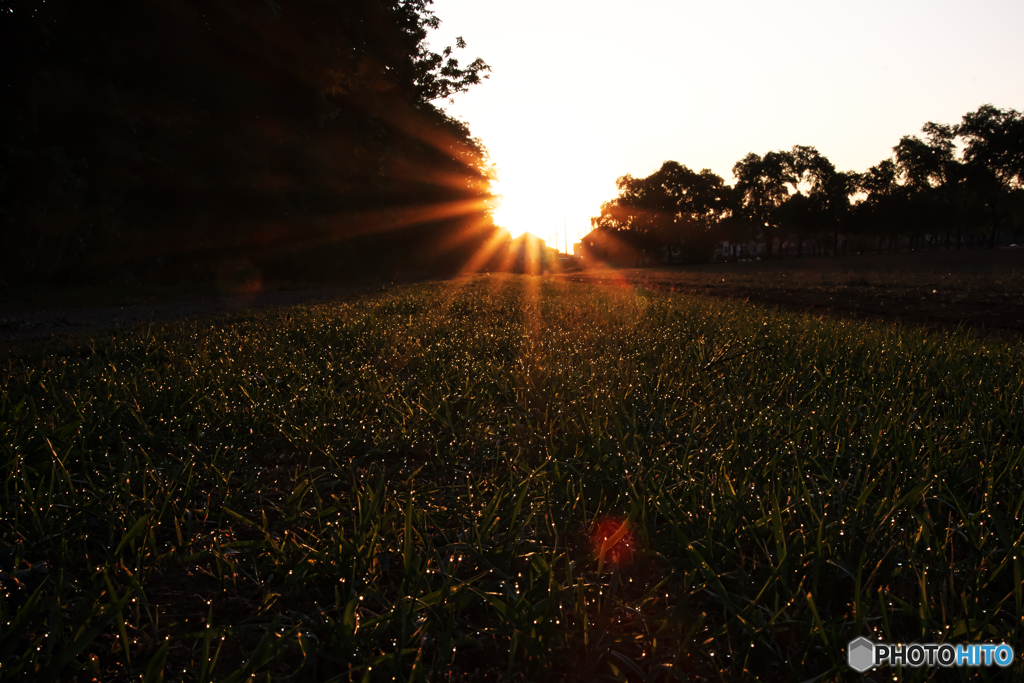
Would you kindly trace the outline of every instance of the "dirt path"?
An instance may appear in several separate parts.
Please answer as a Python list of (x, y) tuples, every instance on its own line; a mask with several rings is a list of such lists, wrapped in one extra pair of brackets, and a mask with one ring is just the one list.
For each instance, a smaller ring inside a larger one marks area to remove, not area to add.
[(769, 305), (792, 311), (859, 319), (870, 319), (950, 330), (962, 326), (984, 336), (994, 336), (1013, 341), (1024, 340), (1024, 249), (1008, 250), (982, 250), (853, 256), (833, 259), (811, 259), (638, 269), (598, 269), (560, 275), (565, 279), (604, 285), (632, 286)]
[[(1024, 249), (872, 255), (826, 259), (812, 259), (667, 268), (585, 270), (555, 276), (569, 280), (607, 285), (634, 286), (771, 305), (791, 311), (919, 325), (945, 330), (963, 326), (985, 336), (995, 336), (1012, 341), (1024, 341)], [(328, 301), (388, 290), (398, 285), (381, 284), (269, 292), (184, 301), (115, 306), (67, 308), (0, 314), (0, 344), (7, 346), (64, 335), (75, 335), (151, 322), (203, 317), (244, 310)]]
[(184, 301), (118, 306), (49, 309), (40, 311), (6, 314), (0, 317), (0, 343), (15, 342), (72, 334), (85, 333), (130, 326), (135, 324), (185, 318), (197, 318), (249, 309), (285, 306), (342, 299), (362, 294), (389, 290), (391, 286), (371, 285), (268, 292)]
[[(939, 329), (953, 329), (962, 326), (982, 335), (993, 335), (1013, 341), (1024, 339), (1024, 308), (1017, 301), (987, 300), (968, 300), (945, 302), (925, 296), (899, 295), (880, 296), (855, 288), (847, 292), (808, 291), (797, 288), (791, 290), (736, 286), (709, 287), (691, 286), (652, 278), (629, 283), (653, 290), (675, 292), (768, 305), (795, 312), (915, 325)], [(596, 284), (622, 285), (623, 279), (602, 278), (584, 275), (565, 279)]]

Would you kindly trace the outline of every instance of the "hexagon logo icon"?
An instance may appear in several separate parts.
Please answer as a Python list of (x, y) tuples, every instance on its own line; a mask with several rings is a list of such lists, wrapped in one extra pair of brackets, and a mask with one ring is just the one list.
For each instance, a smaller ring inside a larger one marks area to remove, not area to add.
[(864, 637), (860, 637), (852, 641), (848, 645), (848, 662), (850, 667), (855, 670), (862, 673), (870, 669), (874, 666), (874, 646), (871, 641)]

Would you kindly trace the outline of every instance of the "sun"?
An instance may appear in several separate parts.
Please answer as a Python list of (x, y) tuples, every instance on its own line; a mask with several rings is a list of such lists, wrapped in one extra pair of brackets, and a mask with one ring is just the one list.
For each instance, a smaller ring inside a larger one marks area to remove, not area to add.
[(510, 193), (500, 186), (495, 189), (500, 198), (500, 204), (494, 212), (494, 219), (496, 224), (506, 228), (514, 238), (519, 236), (526, 232), (534, 232), (538, 217), (544, 214), (547, 208), (533, 202), (525, 201), (519, 198), (514, 193)]
[(494, 214), (495, 222), (509, 231), (514, 238), (528, 231), (561, 251), (572, 251), (572, 245), (591, 230), (590, 217), (599, 215), (601, 204), (617, 195), (615, 180), (621, 172), (594, 136), (589, 134), (586, 121), (576, 121), (571, 125), (552, 128), (546, 118), (542, 126), (527, 116), (520, 125), (507, 125), (482, 135), (497, 174), (491, 190), (502, 199)]
[(495, 222), (509, 230), (514, 238), (526, 232), (530, 232), (546, 240), (550, 239), (565, 210), (547, 188), (528, 177), (524, 178), (513, 172), (501, 174), (494, 191), (500, 196), (500, 204), (494, 213)]
[(572, 244), (579, 241), (590, 229), (590, 217), (599, 214), (601, 201), (608, 199), (584, 184), (575, 185), (563, 178), (559, 182), (542, 174), (523, 176), (513, 173), (501, 174), (493, 190), (500, 198), (500, 203), (493, 215), (496, 224), (507, 229), (514, 238), (529, 231), (560, 251), (572, 252)]

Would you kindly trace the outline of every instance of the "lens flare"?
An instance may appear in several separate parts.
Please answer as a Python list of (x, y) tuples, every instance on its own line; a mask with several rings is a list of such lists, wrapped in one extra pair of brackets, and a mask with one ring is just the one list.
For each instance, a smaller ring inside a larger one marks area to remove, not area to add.
[(628, 566), (639, 548), (638, 540), (627, 520), (612, 516), (603, 518), (597, 521), (590, 535), (590, 540), (595, 560), (609, 564), (619, 569)]

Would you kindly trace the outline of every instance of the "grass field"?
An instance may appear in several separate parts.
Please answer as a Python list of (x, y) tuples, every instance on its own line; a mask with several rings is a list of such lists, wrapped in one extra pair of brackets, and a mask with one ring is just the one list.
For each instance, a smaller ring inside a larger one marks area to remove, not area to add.
[[(0, 678), (34, 680), (342, 680), (892, 680), (893, 670), (855, 676), (846, 666), (846, 642), (860, 634), (885, 641), (1009, 641), (1019, 655), (1011, 671), (959, 669), (954, 677), (1021, 677), (1023, 641), (1024, 345), (877, 323), (825, 319), (672, 293), (513, 276), (479, 276), (398, 289), (361, 300), (138, 328), (81, 342), (50, 342), (5, 360), (0, 399), (0, 570)], [(907, 670), (904, 680), (928, 680), (936, 670)]]

